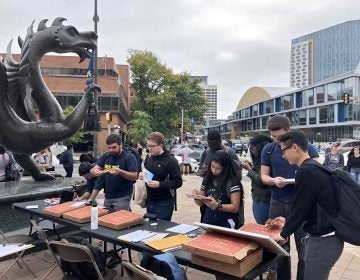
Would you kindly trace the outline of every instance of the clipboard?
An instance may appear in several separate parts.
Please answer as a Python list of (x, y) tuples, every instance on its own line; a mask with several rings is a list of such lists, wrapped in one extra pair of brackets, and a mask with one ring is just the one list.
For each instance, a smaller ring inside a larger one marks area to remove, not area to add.
[(267, 235), (239, 230), (226, 228), (212, 225), (203, 223), (195, 222), (194, 224), (202, 228), (208, 232), (214, 232), (240, 237), (251, 240), (257, 243), (262, 247), (267, 250), (275, 253), (280, 255), (289, 256), (289, 252), (288, 252), (283, 248), (274, 240), (269, 236)]
[(186, 194), (187, 197), (199, 200), (210, 200), (213, 198), (205, 196), (201, 195), (193, 194)]

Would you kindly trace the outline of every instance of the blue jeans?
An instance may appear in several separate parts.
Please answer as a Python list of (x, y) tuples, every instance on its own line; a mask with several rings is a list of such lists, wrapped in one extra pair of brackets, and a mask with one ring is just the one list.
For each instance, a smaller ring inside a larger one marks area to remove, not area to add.
[(350, 173), (352, 177), (355, 181), (356, 182), (359, 184), (360, 184), (360, 168), (356, 168), (352, 167), (350, 170)]
[[(296, 280), (303, 280), (304, 278), (305, 261), (304, 238), (306, 235), (303, 229), (303, 224), (294, 233), (296, 247), (298, 255), (297, 275)], [(291, 202), (287, 203), (288, 202), (282, 202), (272, 199), (271, 198), (270, 205), (270, 211), (269, 215), (271, 219), (280, 216), (287, 218), (289, 214)], [(291, 262), (290, 257), (282, 256), (279, 260), (277, 264), (277, 279), (280, 280), (282, 279), (291, 280)], [(290, 252), (290, 241), (289, 241), (283, 245), (284, 249)]]
[(261, 224), (265, 224), (265, 223), (269, 217), (270, 203), (271, 202), (256, 202), (253, 198), (253, 203), (252, 207), (253, 213), (256, 223)]
[(158, 219), (170, 221), (172, 217), (174, 209), (174, 202), (175, 204), (174, 198), (170, 198), (172, 199), (157, 200), (153, 200), (147, 199), (146, 205), (147, 209), (147, 213), (156, 214)]

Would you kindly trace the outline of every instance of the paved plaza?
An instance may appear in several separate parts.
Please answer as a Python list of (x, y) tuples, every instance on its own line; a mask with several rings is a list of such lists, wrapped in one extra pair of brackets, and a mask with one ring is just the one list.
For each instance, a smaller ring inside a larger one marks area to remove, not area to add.
[[(183, 187), (178, 190), (178, 211), (174, 212), (173, 221), (180, 223), (184, 223), (191, 224), (195, 221), (199, 221), (200, 218), (198, 206), (194, 204), (193, 200), (186, 197), (185, 194), (191, 193), (192, 189), (200, 187), (201, 179), (195, 175), (185, 176)], [(329, 279), (338, 279), (355, 280), (359, 279), (360, 271), (360, 248), (347, 245), (341, 257), (331, 272)], [(25, 256), (26, 261), (40, 278), (51, 268), (53, 264), (46, 251), (42, 251)], [(246, 222), (254, 222), (251, 211), (250, 179), (244, 176), (243, 183), (245, 191), (245, 212)], [(16, 264), (7, 275), (6, 279), (18, 279), (20, 280), (33, 279), (32, 275), (25, 269), (21, 269)], [(213, 275), (192, 269), (188, 268), (188, 280), (205, 280), (216, 279)], [(295, 280), (296, 270), (296, 251), (293, 243), (291, 254), (292, 256), (293, 274)], [(61, 279), (61, 272), (57, 268), (48, 279)], [(132, 205), (134, 212), (144, 213), (145, 211), (136, 205)], [(0, 262), (0, 271), (4, 271), (4, 268), (8, 266), (9, 261)], [(138, 261), (139, 257), (135, 251), (134, 261)], [(99, 202), (103, 201), (102, 193), (99, 197)], [(120, 269), (118, 266), (117, 270), (120, 276)], [(122, 279), (119, 275), (116, 279)], [(95, 239), (94, 243), (99, 244)]]

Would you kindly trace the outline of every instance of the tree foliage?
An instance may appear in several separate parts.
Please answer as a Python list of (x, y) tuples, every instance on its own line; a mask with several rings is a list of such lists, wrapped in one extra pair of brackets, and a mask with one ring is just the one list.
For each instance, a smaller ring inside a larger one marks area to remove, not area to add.
[(176, 131), (175, 124), (181, 122), (181, 111), (184, 110), (184, 126), (185, 130), (190, 130), (191, 125), (204, 123), (204, 115), (207, 105), (203, 91), (197, 81), (190, 80), (190, 75), (186, 73), (175, 74), (172, 70), (162, 63), (156, 55), (148, 51), (134, 50), (130, 50), (128, 60), (130, 68), (133, 85), (137, 95), (137, 99), (134, 103), (132, 110), (137, 111), (144, 111), (152, 117), (151, 126), (153, 130), (161, 131), (164, 135), (172, 135)]
[(148, 134), (152, 131), (151, 124), (151, 116), (145, 112), (141, 111), (135, 111), (132, 118), (131, 123), (130, 129), (128, 130), (128, 134), (129, 134), (133, 142), (137, 143), (138, 142), (143, 142)]
[[(84, 141), (85, 136), (85, 132), (80, 131), (78, 130), (75, 134), (66, 140), (67, 142), (71, 142), (72, 144), (79, 143), (83, 143), (87, 141)], [(64, 108), (63, 113), (65, 117), (65, 118), (71, 114), (74, 109), (74, 107), (70, 106), (66, 106), (68, 107)]]

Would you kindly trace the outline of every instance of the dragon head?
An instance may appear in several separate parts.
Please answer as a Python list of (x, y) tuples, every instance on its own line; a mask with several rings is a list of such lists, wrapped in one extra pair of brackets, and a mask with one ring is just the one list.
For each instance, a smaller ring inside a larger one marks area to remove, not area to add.
[(37, 50), (37, 54), (33, 54), (39, 58), (49, 52), (62, 53), (75, 53), (79, 55), (81, 63), (86, 58), (90, 58), (90, 54), (89, 49), (93, 50), (97, 48), (97, 39), (98, 37), (96, 33), (91, 31), (83, 32), (79, 32), (74, 26), (68, 25), (66, 26), (61, 23), (66, 19), (58, 16), (53, 22), (51, 26), (47, 27), (46, 25), (47, 19), (42, 20), (39, 24), (37, 32), (33, 33), (33, 24), (29, 27), (24, 43), (19, 37), (19, 43), (21, 48), (26, 50), (28, 49), (24, 47), (28, 40), (32, 50)]

